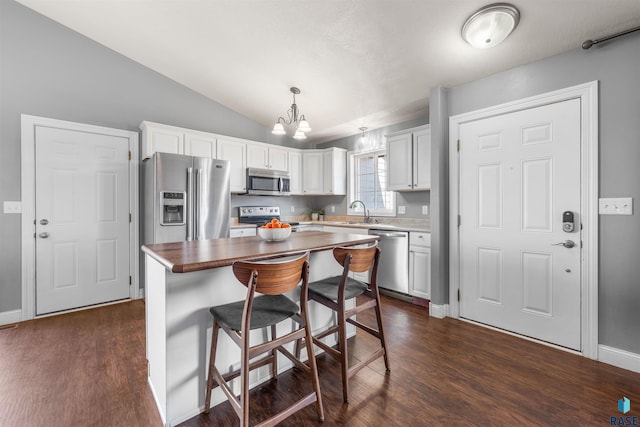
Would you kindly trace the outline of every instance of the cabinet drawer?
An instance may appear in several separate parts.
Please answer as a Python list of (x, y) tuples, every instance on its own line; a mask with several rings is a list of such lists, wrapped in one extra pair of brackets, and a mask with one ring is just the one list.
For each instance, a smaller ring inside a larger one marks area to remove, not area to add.
[(431, 247), (431, 237), (430, 233), (412, 232), (409, 233), (410, 239), (410, 246), (420, 246)]
[(231, 238), (247, 236), (256, 236), (256, 228), (237, 228), (233, 229), (233, 227), (230, 231), (230, 236)]

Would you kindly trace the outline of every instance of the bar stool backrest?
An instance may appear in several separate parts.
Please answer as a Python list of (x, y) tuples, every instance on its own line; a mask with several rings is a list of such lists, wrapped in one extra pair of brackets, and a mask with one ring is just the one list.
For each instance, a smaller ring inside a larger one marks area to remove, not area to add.
[(359, 248), (336, 247), (333, 251), (333, 255), (337, 262), (344, 267), (348, 258), (348, 266), (349, 271), (358, 272), (364, 272), (369, 270), (373, 265), (377, 266), (377, 263), (379, 256), (380, 249), (376, 246), (369, 246), (371, 247)]
[(276, 262), (242, 262), (238, 261), (233, 264), (233, 271), (236, 278), (245, 286), (250, 287), (255, 283), (255, 291), (262, 294), (273, 295), (278, 295), (283, 294), (295, 288), (308, 274), (308, 261), (309, 253), (307, 252), (296, 258), (291, 260)]

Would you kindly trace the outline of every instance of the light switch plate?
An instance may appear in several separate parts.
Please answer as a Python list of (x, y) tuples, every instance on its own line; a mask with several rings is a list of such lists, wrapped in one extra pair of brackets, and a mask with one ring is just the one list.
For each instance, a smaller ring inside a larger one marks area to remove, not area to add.
[(398, 214), (406, 214), (406, 206), (402, 205), (398, 206)]
[(422, 213), (423, 215), (427, 215), (428, 213), (428, 205), (423, 205), (422, 208)]
[(633, 199), (630, 197), (626, 198), (599, 198), (599, 214), (604, 215), (633, 215)]
[(3, 206), (5, 215), (6, 214), (13, 213), (18, 214), (22, 212), (21, 209), (21, 202), (19, 201), (4, 201)]

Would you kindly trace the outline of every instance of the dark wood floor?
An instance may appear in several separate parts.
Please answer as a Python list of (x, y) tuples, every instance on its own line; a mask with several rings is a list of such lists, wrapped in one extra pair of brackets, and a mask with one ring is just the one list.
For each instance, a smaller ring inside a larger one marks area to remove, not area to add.
[[(317, 421), (313, 407), (308, 407), (284, 422), (282, 426), (413, 426), (461, 425), (494, 426), (535, 425), (609, 425), (609, 417), (622, 415), (617, 411), (617, 400), (624, 396), (632, 400), (630, 416), (639, 415), (640, 375), (534, 343), (451, 319), (428, 318), (426, 309), (384, 297), (384, 318), (390, 349), (391, 373), (386, 375), (381, 359), (351, 379), (351, 403), (342, 404), (338, 367), (332, 359), (319, 355), (318, 361), (326, 418), (324, 425)], [(18, 328), (0, 329), (0, 426), (157, 426), (161, 423), (147, 385), (144, 355), (144, 303), (137, 301), (22, 323)], [(306, 377), (296, 371), (290, 371), (252, 391), (253, 422), (257, 422), (261, 414), (291, 401), (310, 385)], [(237, 426), (238, 422), (229, 405), (225, 403), (215, 407), (208, 416), (202, 415), (185, 422), (184, 426)], [(374, 343), (359, 335), (349, 342), (353, 357), (360, 358)]]

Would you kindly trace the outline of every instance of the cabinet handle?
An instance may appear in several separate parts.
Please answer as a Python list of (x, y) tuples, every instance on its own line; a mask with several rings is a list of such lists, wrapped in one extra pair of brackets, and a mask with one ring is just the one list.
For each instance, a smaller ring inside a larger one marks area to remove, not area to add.
[(410, 188), (412, 188), (412, 185), (410, 184), (407, 186)]

